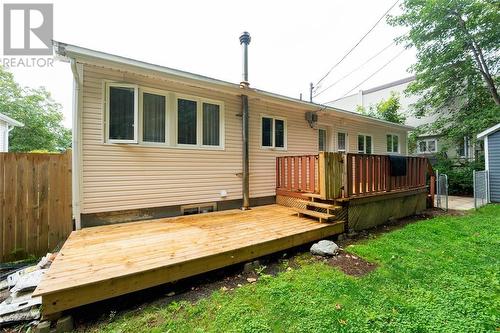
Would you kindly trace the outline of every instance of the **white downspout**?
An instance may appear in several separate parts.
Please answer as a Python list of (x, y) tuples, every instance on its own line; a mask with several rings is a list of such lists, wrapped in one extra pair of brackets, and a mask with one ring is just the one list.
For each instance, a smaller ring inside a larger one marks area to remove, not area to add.
[(9, 134), (14, 128), (14, 126), (11, 126), (7, 124), (7, 131), (5, 131), (4, 136), (4, 148), (5, 152), (8, 152), (9, 150)]
[(79, 112), (78, 112), (80, 105), (79, 101), (80, 97), (80, 76), (78, 72), (77, 64), (75, 58), (70, 59), (72, 74), (73, 72), (73, 93), (72, 116), (72, 206), (73, 216), (75, 223), (76, 230), (81, 230), (81, 222), (80, 191), (80, 165), (79, 161), (80, 153), (79, 144), (80, 146), (79, 133)]

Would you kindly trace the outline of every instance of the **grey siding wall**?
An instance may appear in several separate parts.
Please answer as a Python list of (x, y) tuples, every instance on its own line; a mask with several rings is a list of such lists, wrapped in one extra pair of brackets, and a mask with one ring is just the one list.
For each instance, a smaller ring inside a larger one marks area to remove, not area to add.
[(488, 148), (490, 187), (490, 198), (492, 202), (500, 202), (500, 130), (488, 136)]

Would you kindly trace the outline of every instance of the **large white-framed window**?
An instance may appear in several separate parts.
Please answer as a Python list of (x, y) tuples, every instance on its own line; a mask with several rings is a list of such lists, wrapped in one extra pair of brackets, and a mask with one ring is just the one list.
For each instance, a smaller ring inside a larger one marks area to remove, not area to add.
[(337, 132), (337, 151), (340, 152), (346, 152), (347, 150), (347, 133), (345, 132)]
[(388, 133), (390, 134), (386, 134), (386, 148), (388, 153), (399, 153), (400, 151), (400, 143), (399, 136), (398, 134), (394, 134)]
[(285, 118), (265, 115), (261, 115), (261, 148), (268, 149), (287, 150), (287, 123)]
[(362, 134), (358, 134), (358, 153), (365, 154), (372, 154), (373, 150), (373, 139), (371, 135)]
[(175, 114), (176, 120), (176, 144), (180, 147), (195, 147), (211, 149), (222, 149), (224, 146), (224, 104), (218, 101), (190, 96), (182, 95), (176, 96), (176, 110)]
[(106, 137), (108, 142), (113, 143), (138, 143), (138, 115), (139, 111), (138, 104), (139, 94), (137, 85), (124, 83), (113, 83), (107, 82), (105, 86), (106, 94), (105, 106), (106, 108)]
[(464, 137), (462, 141), (457, 145), (457, 155), (461, 158), (468, 158), (469, 156), (469, 139), (468, 137)]
[(168, 105), (168, 93), (160, 90), (145, 88), (140, 88), (139, 112), (141, 116), (140, 139), (141, 137), (140, 143), (149, 144), (164, 144), (168, 143), (169, 124)]
[(436, 153), (437, 151), (437, 141), (434, 137), (430, 139), (422, 139), (417, 141), (417, 152), (422, 154), (429, 153)]
[(224, 131), (224, 103), (220, 101), (163, 90), (134, 84), (114, 82), (103, 80), (103, 104), (105, 105), (104, 136), (106, 143), (134, 144), (170, 148), (184, 148), (218, 150), (224, 149), (225, 136)]

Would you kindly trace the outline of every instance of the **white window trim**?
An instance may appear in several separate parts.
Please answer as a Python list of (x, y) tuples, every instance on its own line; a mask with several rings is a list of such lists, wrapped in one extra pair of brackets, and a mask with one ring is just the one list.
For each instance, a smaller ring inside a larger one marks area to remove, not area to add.
[[(169, 96), (168, 92), (162, 90), (151, 88), (139, 88), (139, 115), (140, 113), (139, 122), (140, 122), (139, 127), (139, 143), (147, 145), (156, 145), (154, 146), (164, 145), (169, 143), (169, 114), (168, 110), (169, 100)], [(144, 141), (143, 139), (144, 129), (144, 125), (143, 94), (147, 93), (165, 97), (165, 142), (158, 142)]]
[[(400, 135), (396, 133), (386, 133), (386, 152), (389, 154), (400, 154), (401, 152), (401, 144)], [(391, 151), (388, 151), (387, 148), (387, 137), (388, 135), (392, 136), (392, 140), (391, 138), (392, 141), (394, 136), (395, 136), (398, 138), (398, 142), (397, 151), (392, 151), (393, 143), (391, 140)], [(373, 142), (373, 137), (372, 140)]]
[[(134, 143), (134, 144), (138, 143), (138, 139), (139, 121), (138, 122), (139, 114), (139, 91), (138, 93), (139, 88), (138, 85), (128, 83), (110, 82), (105, 82), (105, 106), (106, 118), (105, 135), (106, 141), (110, 143), (117, 144), (128, 143), (126, 144)], [(134, 140), (123, 140), (111, 139), (109, 138), (110, 128), (110, 112), (109, 108), (110, 104), (109, 97), (110, 99), (110, 87), (127, 88), (134, 88)]]
[[(191, 149), (195, 148), (200, 149), (219, 150), (223, 150), (225, 141), (224, 120), (224, 103), (222, 102), (210, 99), (197, 97), (192, 95), (180, 94), (175, 94), (175, 103), (173, 121), (175, 130), (174, 131), (175, 143), (176, 147)], [(178, 143), (178, 100), (183, 99), (197, 102), (197, 119), (196, 144), (182, 144)], [(219, 105), (219, 145), (203, 145), (203, 103)]]
[[(225, 150), (225, 105), (222, 101), (190, 95), (175, 92), (156, 88), (129, 83), (125, 83), (108, 80), (102, 80), (103, 84), (102, 87), (103, 97), (102, 97), (104, 112), (103, 111), (102, 127), (104, 139), (102, 143), (107, 145), (120, 144), (136, 144), (142, 147), (152, 147), (157, 148), (180, 149), (209, 150)], [(113, 86), (120, 87), (131, 87), (135, 88), (135, 101), (134, 140), (117, 140), (109, 139), (109, 87)], [(166, 113), (165, 142), (153, 142), (143, 141), (143, 112), (142, 97), (144, 92), (165, 96), (166, 100)], [(177, 102), (178, 98), (192, 100), (197, 102), (197, 145), (181, 144), (177, 144)], [(219, 121), (219, 146), (202, 145), (202, 129), (203, 115), (202, 102), (219, 105), (219, 110), (220, 114)]]
[[(438, 150), (437, 140), (436, 138), (432, 138), (430, 139), (421, 139), (417, 140), (417, 153), (422, 154), (436, 153)], [(426, 144), (426, 149), (428, 146), (428, 142), (431, 142), (434, 141), (435, 150), (433, 151), (427, 151), (427, 150), (423, 152), (420, 149), (420, 142), (425, 142)]]
[[(366, 137), (369, 136), (371, 137), (371, 153), (369, 154), (374, 154), (374, 138), (372, 134), (362, 133), (358, 133), (356, 137), (356, 150), (358, 153), (359, 154), (368, 154), (366, 151)], [(359, 136), (363, 136), (364, 138), (364, 151), (362, 152), (359, 151), (359, 146), (358, 139), (359, 141)]]
[[(336, 140), (336, 144), (337, 152), (348, 152), (348, 146), (349, 148), (348, 139), (348, 135), (347, 131), (337, 131), (335, 139)], [(338, 135), (340, 134), (344, 134), (345, 144), (345, 148), (343, 149), (339, 149), (339, 144)]]
[(322, 151), (328, 152), (330, 146), (328, 138), (329, 132), (327, 128), (326, 127), (320, 126), (318, 129), (317, 133), (318, 135), (317, 139), (318, 145), (318, 152), (319, 150), (320, 152), (319, 147), (320, 149), (319, 144), (320, 131), (324, 131), (325, 133), (325, 142), (324, 140), (325, 150)]
[[(461, 154), (458, 156), (461, 158), (469, 158), (469, 139), (466, 137), (463, 138), (464, 149), (464, 153), (463, 155)], [(460, 145), (457, 150), (458, 151), (460, 147)]]
[[(260, 123), (259, 127), (260, 129), (259, 133), (260, 139), (260, 148), (264, 150), (275, 150), (286, 151), (287, 149), (287, 119), (283, 117), (267, 115), (268, 114), (261, 114), (260, 117)], [(262, 119), (265, 118), (269, 118), (273, 120), (272, 123), (272, 133), (271, 137), (272, 141), (272, 146), (263, 146), (262, 137)], [(284, 123), (284, 147), (275, 147), (275, 120), (282, 120)]]

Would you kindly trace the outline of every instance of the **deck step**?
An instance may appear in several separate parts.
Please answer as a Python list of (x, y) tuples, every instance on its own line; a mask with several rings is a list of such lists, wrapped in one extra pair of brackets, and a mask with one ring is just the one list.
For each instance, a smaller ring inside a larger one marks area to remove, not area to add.
[(297, 212), (299, 216), (304, 215), (317, 218), (321, 221), (319, 222), (326, 222), (336, 217), (333, 215), (315, 211), (309, 210), (298, 210)]
[(320, 199), (322, 198), (320, 194), (314, 193), (303, 193), (302, 196), (314, 199)]
[(341, 207), (332, 204), (319, 202), (310, 201), (304, 200), (300, 200), (300, 202), (305, 204), (309, 206), (313, 206), (319, 208), (331, 210), (341, 209)]

